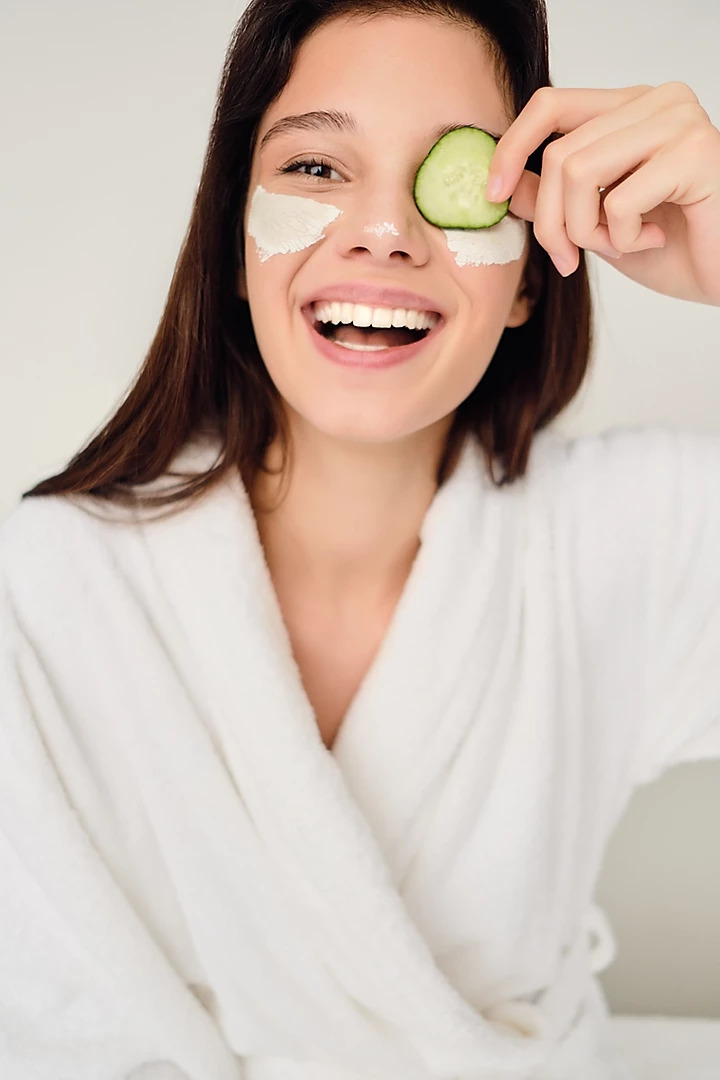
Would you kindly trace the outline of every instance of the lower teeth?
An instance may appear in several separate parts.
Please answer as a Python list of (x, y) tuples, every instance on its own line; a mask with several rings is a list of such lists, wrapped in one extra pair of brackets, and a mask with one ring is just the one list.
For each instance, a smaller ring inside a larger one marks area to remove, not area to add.
[(354, 343), (343, 342), (335, 340), (333, 343), (344, 348), (359, 351), (379, 351), (387, 349), (389, 346), (381, 345), (374, 345)]

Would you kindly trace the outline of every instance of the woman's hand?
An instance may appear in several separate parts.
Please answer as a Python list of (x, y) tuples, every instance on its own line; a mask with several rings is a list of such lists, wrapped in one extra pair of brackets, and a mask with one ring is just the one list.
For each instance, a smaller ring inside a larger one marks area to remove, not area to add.
[[(488, 198), (500, 202), (512, 195), (510, 211), (534, 224), (534, 233), (564, 276), (578, 268), (578, 247), (592, 250), (631, 279), (655, 291), (681, 299), (720, 306), (720, 131), (714, 126), (692, 90), (683, 82), (669, 82), (656, 87), (642, 85), (616, 89), (571, 89), (544, 87), (537, 91), (499, 141), (492, 160), (490, 177), (499, 176), (504, 180), (498, 191), (487, 190)], [(540, 177), (524, 169), (528, 157), (555, 131), (565, 135), (545, 147)], [(607, 257), (614, 249), (619, 258)]]

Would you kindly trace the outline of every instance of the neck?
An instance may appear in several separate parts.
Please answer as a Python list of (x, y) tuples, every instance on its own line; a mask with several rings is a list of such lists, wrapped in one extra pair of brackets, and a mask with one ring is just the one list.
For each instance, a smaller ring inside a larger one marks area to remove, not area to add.
[[(295, 420), (291, 427), (293, 453), (292, 472), (278, 508), (268, 512), (262, 506), (274, 505), (281, 489), (279, 475), (259, 474), (251, 499), (269, 568), (276, 585), (342, 605), (351, 597), (372, 608), (398, 595), (406, 579), (419, 548), (419, 529), (437, 490), (436, 476), (453, 415), (430, 427), (393, 443), (373, 444), (344, 441), (323, 434)], [(264, 464), (273, 471), (279, 467), (280, 451), (276, 441), (270, 448)]]

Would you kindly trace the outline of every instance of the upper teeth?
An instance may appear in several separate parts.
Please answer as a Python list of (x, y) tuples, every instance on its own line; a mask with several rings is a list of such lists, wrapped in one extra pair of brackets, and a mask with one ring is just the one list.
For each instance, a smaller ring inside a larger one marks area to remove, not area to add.
[(335, 324), (352, 324), (359, 327), (405, 327), (411, 329), (430, 329), (438, 322), (438, 317), (433, 313), (411, 309), (375, 307), (347, 302), (314, 302), (315, 317), (322, 322), (331, 322)]

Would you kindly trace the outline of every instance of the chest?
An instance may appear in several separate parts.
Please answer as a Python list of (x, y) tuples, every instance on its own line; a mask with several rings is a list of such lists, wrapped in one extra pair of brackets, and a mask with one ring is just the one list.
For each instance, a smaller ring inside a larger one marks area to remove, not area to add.
[(378, 653), (392, 619), (394, 604), (368, 614), (353, 613), (352, 605), (348, 604), (343, 614), (330, 616), (319, 611), (281, 598), (280, 604), (305, 692), (313, 709), (321, 736), (326, 747), (331, 750), (343, 720)]

